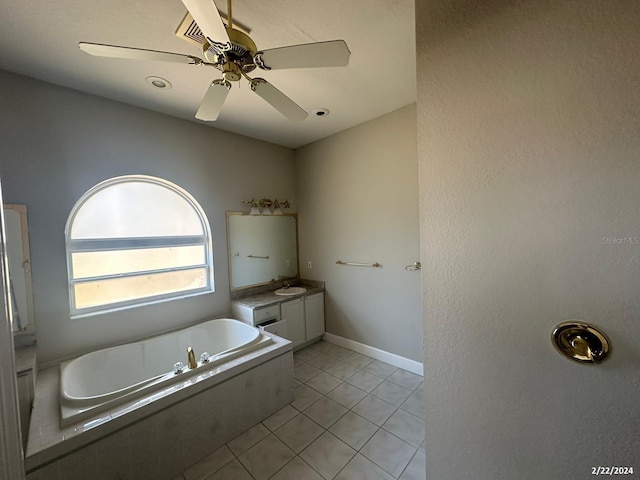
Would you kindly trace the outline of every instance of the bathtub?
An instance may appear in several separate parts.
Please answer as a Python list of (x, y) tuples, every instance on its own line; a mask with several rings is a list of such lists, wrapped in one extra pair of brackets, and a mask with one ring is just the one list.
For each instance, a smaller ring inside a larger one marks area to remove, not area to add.
[[(152, 393), (171, 384), (208, 371), (226, 362), (271, 342), (271, 338), (261, 333), (258, 329), (233, 319), (215, 319), (179, 331), (161, 335), (137, 342), (104, 349), (89, 353), (60, 365), (60, 398), (61, 426), (66, 426), (110, 409), (118, 405)], [(188, 368), (187, 347), (194, 349), (198, 366), (192, 369)], [(182, 362), (185, 366), (182, 372), (174, 373), (175, 362)], [(208, 362), (200, 362), (200, 355), (206, 351), (210, 357)]]

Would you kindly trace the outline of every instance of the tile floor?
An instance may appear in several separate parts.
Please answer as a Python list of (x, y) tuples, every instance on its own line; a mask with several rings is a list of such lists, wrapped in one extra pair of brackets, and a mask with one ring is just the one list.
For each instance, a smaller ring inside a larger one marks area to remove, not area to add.
[(333, 344), (321, 341), (294, 353), (296, 386), (295, 399), (292, 403), (242, 434), (185, 471), (174, 480), (375, 480), (380, 479), (425, 480), (424, 425), (424, 395), (422, 377)]

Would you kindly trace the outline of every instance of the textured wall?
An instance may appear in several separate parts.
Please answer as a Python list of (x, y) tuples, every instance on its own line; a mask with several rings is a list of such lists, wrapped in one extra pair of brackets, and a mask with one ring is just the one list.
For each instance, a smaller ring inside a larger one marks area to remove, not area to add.
[[(417, 2), (418, 74), (418, 141), (425, 348), (425, 373), (427, 416), (427, 472), (429, 480), (469, 479), (590, 479), (592, 465), (631, 465), (640, 470), (638, 424), (640, 416), (640, 295), (639, 246), (633, 239), (640, 236), (640, 95), (637, 88), (640, 75), (640, 9), (637, 1), (588, 1), (452, 2)], [(584, 366), (567, 361), (555, 352), (549, 338), (554, 324), (573, 317), (600, 325), (611, 337), (614, 351), (610, 360), (600, 366)], [(620, 244), (606, 239), (632, 238)]]
[[(411, 105), (392, 113), (306, 146), (296, 151), (296, 172), (300, 217), (300, 258), (302, 275), (306, 278), (326, 281), (326, 327), (328, 332), (418, 361), (422, 359), (420, 308), (420, 272), (406, 272), (403, 267), (418, 260), (419, 251), (415, 122), (415, 106)], [(354, 267), (335, 265), (338, 259), (345, 261), (382, 264), (383, 268)], [(314, 267), (310, 270), (306, 269), (309, 259)]]
[[(293, 150), (229, 133), (0, 71), (0, 176), (3, 182), (5, 203), (27, 203), (28, 209), (39, 361), (45, 362), (91, 350), (96, 347), (129, 341), (230, 312), (225, 211), (244, 209), (242, 201), (254, 197), (289, 198), (295, 206)], [(212, 229), (216, 293), (70, 321), (64, 239), (64, 226), (73, 204), (88, 188), (109, 177), (137, 173), (162, 177), (183, 187), (197, 199), (207, 215)]]

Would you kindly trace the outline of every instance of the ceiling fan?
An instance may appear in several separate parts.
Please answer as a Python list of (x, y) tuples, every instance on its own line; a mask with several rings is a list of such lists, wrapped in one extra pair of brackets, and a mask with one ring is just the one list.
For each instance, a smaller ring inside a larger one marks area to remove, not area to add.
[(222, 78), (213, 81), (205, 94), (195, 115), (197, 119), (205, 121), (216, 121), (233, 82), (237, 82), (244, 77), (249, 83), (251, 90), (257, 94), (289, 120), (303, 121), (307, 116), (307, 112), (274, 86), (261, 77), (250, 78), (247, 74), (258, 68), (266, 70), (347, 66), (349, 61), (350, 53), (345, 40), (337, 40), (289, 46), (259, 51), (251, 37), (233, 26), (231, 0), (227, 0), (228, 12), (226, 26), (220, 15), (213, 0), (182, 0), (204, 37), (203, 48), (204, 59), (190, 55), (127, 47), (82, 42), (78, 45), (84, 52), (96, 56), (139, 60), (160, 61), (214, 67), (222, 72)]

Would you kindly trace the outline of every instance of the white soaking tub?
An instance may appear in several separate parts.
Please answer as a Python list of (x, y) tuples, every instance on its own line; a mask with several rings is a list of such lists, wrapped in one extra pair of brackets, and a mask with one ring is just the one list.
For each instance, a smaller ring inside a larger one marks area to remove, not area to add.
[[(154, 337), (137, 342), (104, 349), (89, 353), (60, 365), (60, 394), (61, 426), (65, 426), (100, 412), (108, 410), (119, 404), (150, 393), (166, 384), (182, 380), (192, 375), (204, 372), (270, 342), (270, 338), (262, 334), (258, 329), (233, 319), (215, 319), (178, 331)], [(193, 348), (198, 366), (192, 369), (188, 368), (187, 347)], [(174, 373), (175, 362), (182, 362), (185, 367), (181, 373)], [(200, 362), (200, 355), (205, 351), (211, 356), (207, 363)]]

